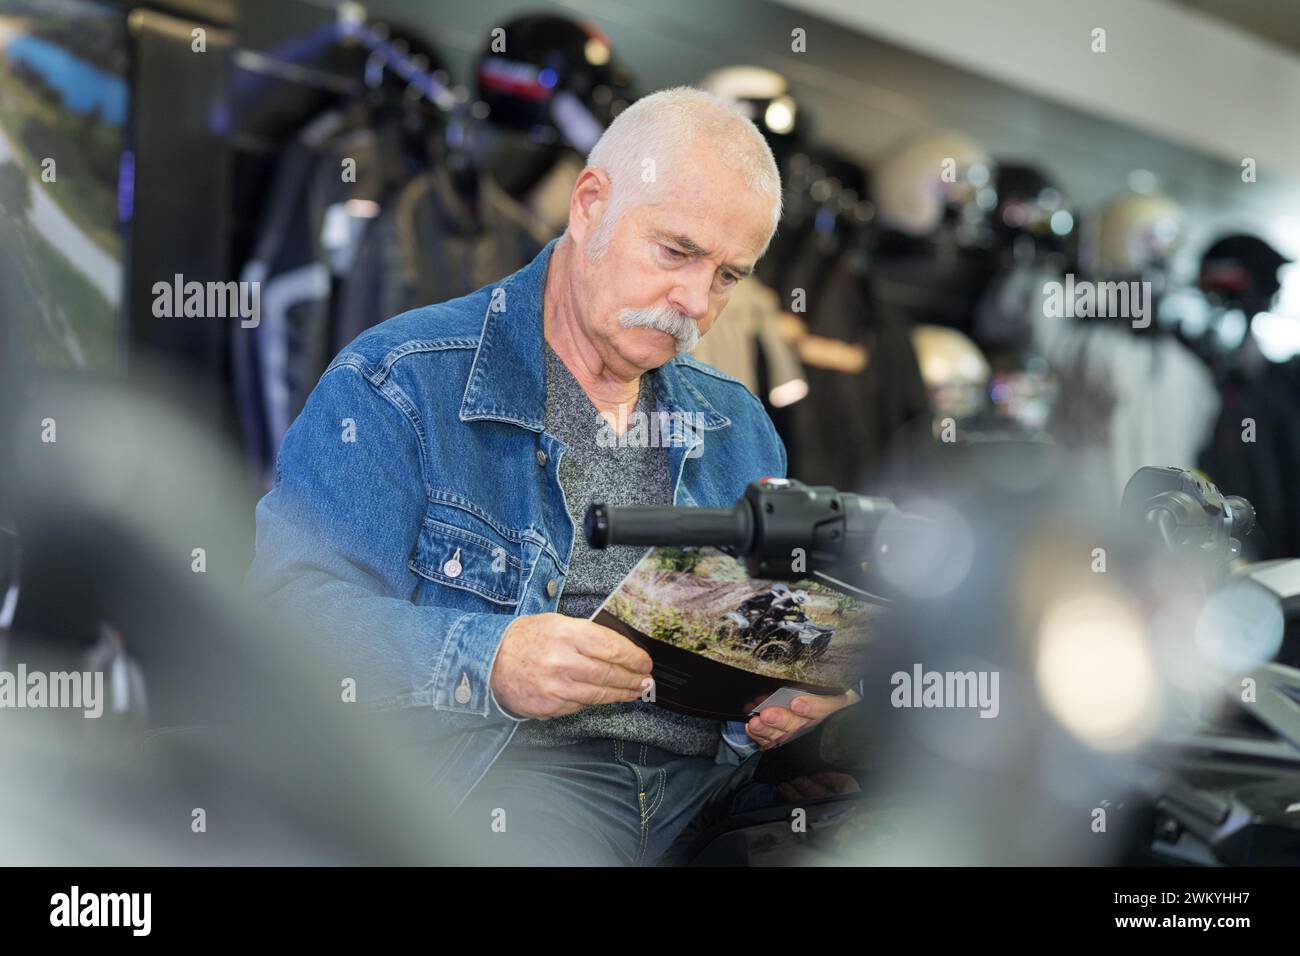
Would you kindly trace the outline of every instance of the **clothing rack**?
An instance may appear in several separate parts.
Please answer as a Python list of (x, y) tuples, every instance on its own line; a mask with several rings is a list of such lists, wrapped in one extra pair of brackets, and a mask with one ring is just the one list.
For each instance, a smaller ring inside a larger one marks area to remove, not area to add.
[[(233, 56), (234, 65), (257, 76), (279, 79), (328, 93), (356, 95), (378, 86), (385, 70), (398, 77), (443, 113), (450, 114), (457, 110), (458, 97), (427, 68), (423, 56), (409, 53), (401, 39), (394, 39), (386, 25), (368, 23), (365, 9), (360, 4), (344, 3), (330, 22), (310, 32), (293, 38), (266, 52), (239, 50)], [(355, 44), (370, 52), (361, 80), (307, 63), (332, 46)]]
[(371, 71), (388, 69), (403, 80), (430, 102), (445, 113), (452, 113), (457, 107), (457, 97), (428, 70), (421, 66), (419, 55), (410, 55), (399, 46), (400, 41), (390, 40), (387, 28), (381, 25), (373, 25), (365, 22), (365, 10), (358, 4), (345, 4), (340, 7), (335, 23), (336, 35), (340, 41), (358, 43), (372, 53), (366, 68), (367, 86), (377, 85), (379, 76)]

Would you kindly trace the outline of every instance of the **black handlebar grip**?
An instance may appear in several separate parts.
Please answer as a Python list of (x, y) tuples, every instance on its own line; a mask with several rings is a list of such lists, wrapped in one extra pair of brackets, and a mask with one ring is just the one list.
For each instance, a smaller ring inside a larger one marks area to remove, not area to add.
[(752, 527), (748, 506), (742, 501), (731, 509), (636, 506), (610, 508), (603, 504), (595, 503), (590, 506), (584, 519), (584, 533), (590, 546), (598, 550), (614, 545), (655, 546), (694, 546), (733, 547), (746, 554), (751, 541)]

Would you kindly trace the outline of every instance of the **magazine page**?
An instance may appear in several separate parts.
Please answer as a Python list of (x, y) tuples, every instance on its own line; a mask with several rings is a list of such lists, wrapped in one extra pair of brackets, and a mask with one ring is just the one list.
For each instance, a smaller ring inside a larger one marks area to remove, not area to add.
[(794, 691), (828, 695), (842, 694), (860, 681), (872, 619), (881, 609), (810, 580), (784, 582), (750, 579), (741, 560), (712, 548), (657, 547), (648, 551), (591, 619), (631, 639), (650, 654), (654, 662), (654, 704), (694, 715), (742, 722), (775, 695), (788, 701)]

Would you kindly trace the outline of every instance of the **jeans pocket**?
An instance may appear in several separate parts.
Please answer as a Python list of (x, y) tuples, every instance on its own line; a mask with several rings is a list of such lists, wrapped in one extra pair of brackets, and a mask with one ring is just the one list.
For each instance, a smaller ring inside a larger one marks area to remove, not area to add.
[(615, 741), (615, 759), (629, 769), (633, 774), (636, 797), (636, 810), (639, 821), (638, 843), (633, 862), (637, 866), (643, 865), (649, 846), (652, 820), (663, 804), (668, 788), (668, 768), (647, 766), (647, 745)]

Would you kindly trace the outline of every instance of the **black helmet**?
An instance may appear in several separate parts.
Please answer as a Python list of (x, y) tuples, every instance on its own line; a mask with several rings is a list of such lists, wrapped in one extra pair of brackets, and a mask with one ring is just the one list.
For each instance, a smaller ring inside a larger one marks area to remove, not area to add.
[(1217, 239), (1202, 255), (1198, 285), (1206, 294), (1214, 297), (1222, 303), (1248, 307), (1253, 312), (1267, 309), (1281, 285), (1277, 275), (1279, 267), (1292, 261), (1281, 254), (1265, 241), (1252, 235), (1236, 234)]
[(631, 76), (614, 57), (609, 39), (595, 26), (560, 16), (531, 14), (492, 30), (475, 72), (478, 96), (489, 107), (488, 118), (495, 125), (523, 132), (541, 143), (564, 142), (585, 156), (616, 115), (634, 99)]
[(1061, 249), (1075, 228), (1075, 217), (1069, 208), (1067, 197), (1044, 173), (1035, 167), (1018, 163), (999, 162), (994, 179), (998, 205), (992, 223), (1000, 244), (1008, 245), (1021, 235), (1029, 236), (1037, 247), (1047, 249)]

